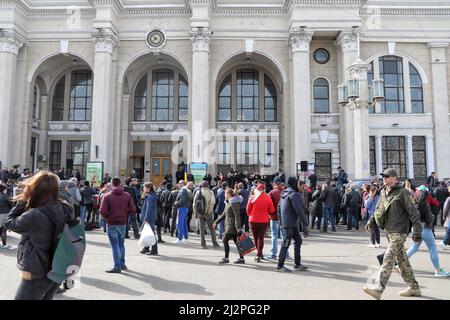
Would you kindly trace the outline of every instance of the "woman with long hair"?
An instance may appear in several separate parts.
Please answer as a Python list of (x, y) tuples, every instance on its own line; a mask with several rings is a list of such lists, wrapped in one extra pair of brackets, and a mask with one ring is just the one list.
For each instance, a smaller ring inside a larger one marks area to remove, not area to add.
[(270, 218), (270, 214), (276, 213), (274, 208), (272, 200), (269, 195), (265, 192), (266, 186), (263, 182), (259, 182), (256, 187), (256, 188), (247, 205), (247, 215), (249, 216), (250, 228), (251, 228), (257, 250), (257, 255), (255, 259), (257, 262), (261, 262), (262, 259), (265, 260), (263, 254), (264, 240), (264, 236), (268, 226)]
[(5, 225), (8, 229), (23, 235), (18, 245), (17, 264), (20, 271), (21, 281), (15, 297), (16, 300), (52, 300), (60, 284), (52, 281), (45, 276), (51, 270), (56, 226), (46, 214), (52, 214), (59, 225), (74, 219), (74, 209), (70, 204), (61, 201), (58, 196), (59, 186), (59, 178), (55, 174), (40, 170), (37, 174), (25, 181), (23, 193), (16, 198), (17, 204), (8, 215)]
[[(230, 252), (229, 241), (232, 240), (236, 245), (238, 235), (242, 233), (240, 217), (240, 203), (243, 201), (242, 196), (238, 195), (235, 190), (231, 189), (227, 189), (225, 193), (226, 205), (224, 210), (220, 217), (214, 222), (213, 227), (214, 229), (221, 221), (225, 221), (225, 228), (223, 240), (225, 255), (225, 257), (218, 262), (221, 264), (229, 263), (229, 250)], [(244, 258), (239, 252), (239, 259), (233, 263), (240, 264), (244, 264), (245, 262)]]

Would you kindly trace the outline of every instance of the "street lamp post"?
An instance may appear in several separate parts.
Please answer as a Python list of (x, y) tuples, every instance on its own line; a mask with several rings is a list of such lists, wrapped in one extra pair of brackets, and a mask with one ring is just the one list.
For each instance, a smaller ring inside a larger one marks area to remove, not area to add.
[(347, 107), (354, 112), (353, 122), (354, 134), (354, 155), (349, 155), (354, 157), (355, 169), (354, 167), (355, 176), (355, 180), (370, 180), (369, 136), (368, 119), (369, 112), (368, 109), (375, 103), (384, 100), (384, 91), (383, 80), (374, 80), (372, 85), (368, 85), (367, 74), (370, 69), (370, 64), (358, 58), (347, 70), (351, 77), (347, 82), (347, 85), (342, 84), (338, 86), (338, 104), (343, 107)]

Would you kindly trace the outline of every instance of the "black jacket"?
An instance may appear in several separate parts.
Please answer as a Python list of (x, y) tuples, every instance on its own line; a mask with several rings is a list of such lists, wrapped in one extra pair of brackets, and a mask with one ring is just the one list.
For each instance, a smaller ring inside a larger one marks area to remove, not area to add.
[(0, 194), (0, 214), (5, 214), (9, 213), (14, 204), (13, 200), (7, 194), (1, 193)]
[(322, 218), (323, 216), (323, 202), (320, 198), (321, 190), (317, 190), (312, 194), (311, 198), (310, 207), (310, 212), (311, 216), (316, 217)]
[(305, 206), (302, 197), (300, 193), (291, 188), (289, 188), (283, 191), (282, 190), (280, 201), (278, 207), (278, 215), (280, 219), (281, 225), (284, 228), (298, 227), (298, 218), (302, 222), (303, 226), (308, 226), (308, 220), (305, 215)]
[(449, 195), (448, 188), (446, 187), (441, 186), (436, 188), (435, 193), (436, 197), (439, 202), (441, 206), (443, 206), (446, 200)]
[(431, 209), (427, 202), (428, 194), (428, 192), (421, 191), (419, 190), (417, 195), (416, 198), (417, 202), (416, 207), (419, 210), (420, 214), (420, 219), (423, 224), (424, 228), (432, 229), (434, 221), (434, 217), (431, 211)]
[[(55, 226), (40, 208), (33, 208), (24, 212), (25, 206), (18, 204), (10, 212), (5, 223), (6, 228), (22, 235), (21, 239), (18, 245), (17, 260), (17, 267), (22, 271), (26, 271), (39, 276), (44, 276), (50, 271), (52, 262), (53, 252)], [(73, 219), (73, 209), (69, 204), (58, 202), (47, 204), (52, 210), (56, 216), (57, 223), (62, 223)]]

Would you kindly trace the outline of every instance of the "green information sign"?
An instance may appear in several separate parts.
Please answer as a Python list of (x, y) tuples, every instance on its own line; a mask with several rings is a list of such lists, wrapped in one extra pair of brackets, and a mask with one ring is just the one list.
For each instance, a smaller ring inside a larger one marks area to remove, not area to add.
[(102, 183), (103, 177), (104, 163), (102, 162), (87, 162), (86, 165), (86, 181), (90, 182), (91, 186), (96, 187), (100, 187), (101, 181)]
[(191, 163), (190, 166), (190, 172), (194, 177), (196, 185), (197, 184), (199, 184), (203, 179), (207, 172), (207, 163)]

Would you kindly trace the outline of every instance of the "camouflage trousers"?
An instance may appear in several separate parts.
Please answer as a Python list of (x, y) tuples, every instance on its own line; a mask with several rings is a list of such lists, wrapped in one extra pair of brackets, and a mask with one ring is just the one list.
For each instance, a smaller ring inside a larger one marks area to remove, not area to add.
[(389, 242), (387, 249), (385, 253), (383, 263), (378, 274), (376, 281), (376, 290), (383, 292), (390, 277), (396, 260), (398, 265), (400, 269), (402, 278), (411, 288), (416, 289), (420, 286), (415, 279), (412, 268), (407, 257), (406, 251), (404, 245), (408, 235), (399, 233), (387, 233), (387, 237)]

